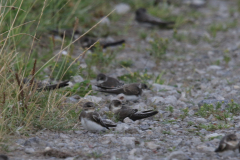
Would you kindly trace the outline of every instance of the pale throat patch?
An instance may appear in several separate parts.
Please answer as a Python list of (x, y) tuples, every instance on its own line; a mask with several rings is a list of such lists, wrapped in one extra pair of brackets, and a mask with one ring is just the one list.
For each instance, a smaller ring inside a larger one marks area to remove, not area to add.
[(84, 112), (88, 113), (93, 112), (96, 110), (94, 109), (89, 109)]

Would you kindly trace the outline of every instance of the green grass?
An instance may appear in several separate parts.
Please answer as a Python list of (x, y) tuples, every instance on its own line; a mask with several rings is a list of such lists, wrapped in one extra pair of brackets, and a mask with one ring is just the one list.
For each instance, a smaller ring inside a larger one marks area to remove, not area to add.
[[(100, 6), (107, 7), (109, 4), (102, 1), (93, 2), (92, 0), (77, 0), (67, 1), (61, 0), (57, 1), (27, 0), (7, 1), (2, 4), (0, 23), (1, 40), (0, 44), (1, 48), (0, 55), (0, 73), (1, 77), (0, 81), (1, 85), (0, 90), (0, 141), (7, 141), (9, 136), (13, 136), (18, 134), (27, 136), (43, 129), (47, 129), (57, 131), (73, 130), (78, 121), (79, 111), (76, 111), (76, 105), (65, 103), (66, 96), (77, 94), (83, 96), (91, 92), (91, 86), (88, 78), (92, 76), (84, 77), (85, 81), (75, 84), (71, 89), (67, 88), (51, 91), (43, 91), (39, 92), (35, 89), (22, 84), (21, 81), (24, 77), (33, 76), (37, 80), (46, 79), (46, 77), (61, 80), (70, 79), (70, 77), (84, 72), (82, 68), (78, 68), (80, 64), (77, 59), (84, 53), (79, 53), (76, 58), (71, 55), (80, 49), (76, 47), (71, 38), (67, 38), (61, 41), (49, 37), (49, 28), (54, 29), (63, 28), (77, 28), (81, 27), (83, 30), (87, 30), (99, 21), (98, 17), (94, 18), (94, 10)], [(90, 55), (86, 55), (86, 59), (87, 63), (90, 67), (94, 66), (98, 67), (102, 70), (109, 65), (115, 56), (110, 51), (102, 52), (96, 46), (96, 50)], [(96, 28), (108, 31), (103, 25)], [(61, 54), (64, 49), (69, 54), (65, 56)], [(104, 11), (103, 17), (109, 13), (109, 9)], [(14, 6), (13, 8), (2, 6)], [(84, 71), (91, 70), (91, 68), (88, 68)]]
[(208, 118), (211, 115), (213, 115), (216, 119), (224, 121), (227, 125), (227, 118), (232, 118), (234, 116), (238, 116), (240, 113), (240, 105), (236, 103), (232, 100), (231, 101), (225, 109), (221, 109), (221, 103), (219, 103), (215, 106), (214, 106), (211, 104), (205, 104), (202, 106), (201, 106), (199, 110), (199, 111), (195, 114), (204, 118)]
[(232, 21), (221, 23), (212, 23), (208, 28), (208, 32), (214, 37), (216, 37), (217, 33), (222, 31), (223, 32), (227, 31), (229, 29), (237, 27), (238, 22), (235, 20), (233, 21)]

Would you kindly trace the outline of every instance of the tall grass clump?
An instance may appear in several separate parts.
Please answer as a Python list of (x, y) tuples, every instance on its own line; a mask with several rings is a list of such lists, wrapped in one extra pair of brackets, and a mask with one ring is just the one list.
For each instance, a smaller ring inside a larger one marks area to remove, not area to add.
[[(1, 4), (0, 29), (1, 36), (0, 47), (0, 138), (0, 144), (4, 144), (4, 142), (17, 135), (28, 135), (42, 129), (57, 130), (72, 130), (77, 123), (79, 114), (79, 109), (75, 110), (78, 104), (74, 105), (66, 103), (66, 95), (71, 95), (71, 89), (61, 89), (50, 91), (38, 91), (34, 84), (35, 80), (42, 79), (47, 76), (53, 79), (58, 80), (67, 79), (75, 75), (78, 71), (77, 64), (77, 60), (86, 53), (87, 49), (76, 58), (71, 58), (71, 55), (64, 56), (61, 54), (63, 50), (70, 52), (70, 48), (74, 45), (74, 39), (63, 39), (59, 45), (56, 45), (54, 38), (49, 38), (48, 28), (78, 28), (79, 22), (81, 22), (81, 26), (92, 24), (89, 14), (85, 14), (97, 6), (103, 3), (90, 0), (74, 0), (68, 1), (60, 0), (56, 1), (28, 0), (16, 0), (14, 1), (5, 1)], [(23, 77), (28, 77), (31, 81), (27, 84), (23, 84)], [(86, 33), (92, 30), (98, 24), (97, 21), (94, 26), (85, 32)], [(50, 67), (50, 72), (45, 73)], [(4, 148), (0, 145), (0, 150)], [(60, 52), (55, 53), (56, 49)]]

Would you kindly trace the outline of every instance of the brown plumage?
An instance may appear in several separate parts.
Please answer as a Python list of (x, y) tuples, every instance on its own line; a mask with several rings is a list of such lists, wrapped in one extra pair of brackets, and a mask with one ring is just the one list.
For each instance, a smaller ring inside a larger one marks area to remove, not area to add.
[(102, 73), (101, 73), (97, 75), (97, 80), (98, 84), (96, 86), (101, 88), (104, 89), (113, 89), (118, 88), (124, 85), (123, 83), (122, 83), (118, 80), (112, 77), (109, 77)]
[(150, 117), (157, 114), (158, 112), (159, 111), (150, 110), (142, 111), (138, 111), (138, 109), (132, 109), (128, 107), (124, 106), (123, 107), (121, 101), (117, 100), (113, 100), (109, 106), (109, 110), (113, 112), (118, 120), (122, 121), (127, 117), (128, 117), (134, 121)]
[[(57, 84), (49, 85), (50, 84), (45, 84), (39, 81), (33, 81), (33, 86), (32, 88), (34, 89), (36, 87), (38, 91), (42, 91), (43, 90), (47, 91), (61, 88), (69, 85), (68, 82), (70, 81), (64, 81)], [(26, 78), (24, 78), (23, 81), (24, 84), (26, 84), (30, 85), (30, 80)]]
[(133, 95), (138, 96), (142, 94), (142, 89), (148, 89), (147, 85), (142, 83), (134, 83), (130, 84), (124, 85), (120, 88), (112, 89), (100, 89), (97, 91), (108, 93), (117, 94), (121, 94), (121, 93), (125, 95)]
[(153, 25), (158, 25), (159, 27), (168, 28), (173, 28), (175, 24), (175, 22), (171, 21), (164, 21), (159, 18), (152, 16), (148, 14), (145, 8), (140, 8), (138, 9), (137, 9), (135, 13), (136, 17), (135, 18), (137, 22), (141, 23), (145, 23)]

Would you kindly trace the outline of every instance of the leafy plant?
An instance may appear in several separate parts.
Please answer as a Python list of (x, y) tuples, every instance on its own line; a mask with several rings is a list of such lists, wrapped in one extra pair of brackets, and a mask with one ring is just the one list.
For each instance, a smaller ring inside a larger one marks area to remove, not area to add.
[(155, 38), (153, 42), (152, 40), (150, 43), (151, 47), (150, 51), (152, 55), (156, 58), (160, 59), (164, 58), (165, 55), (168, 47), (169, 42), (168, 39), (160, 38)]

